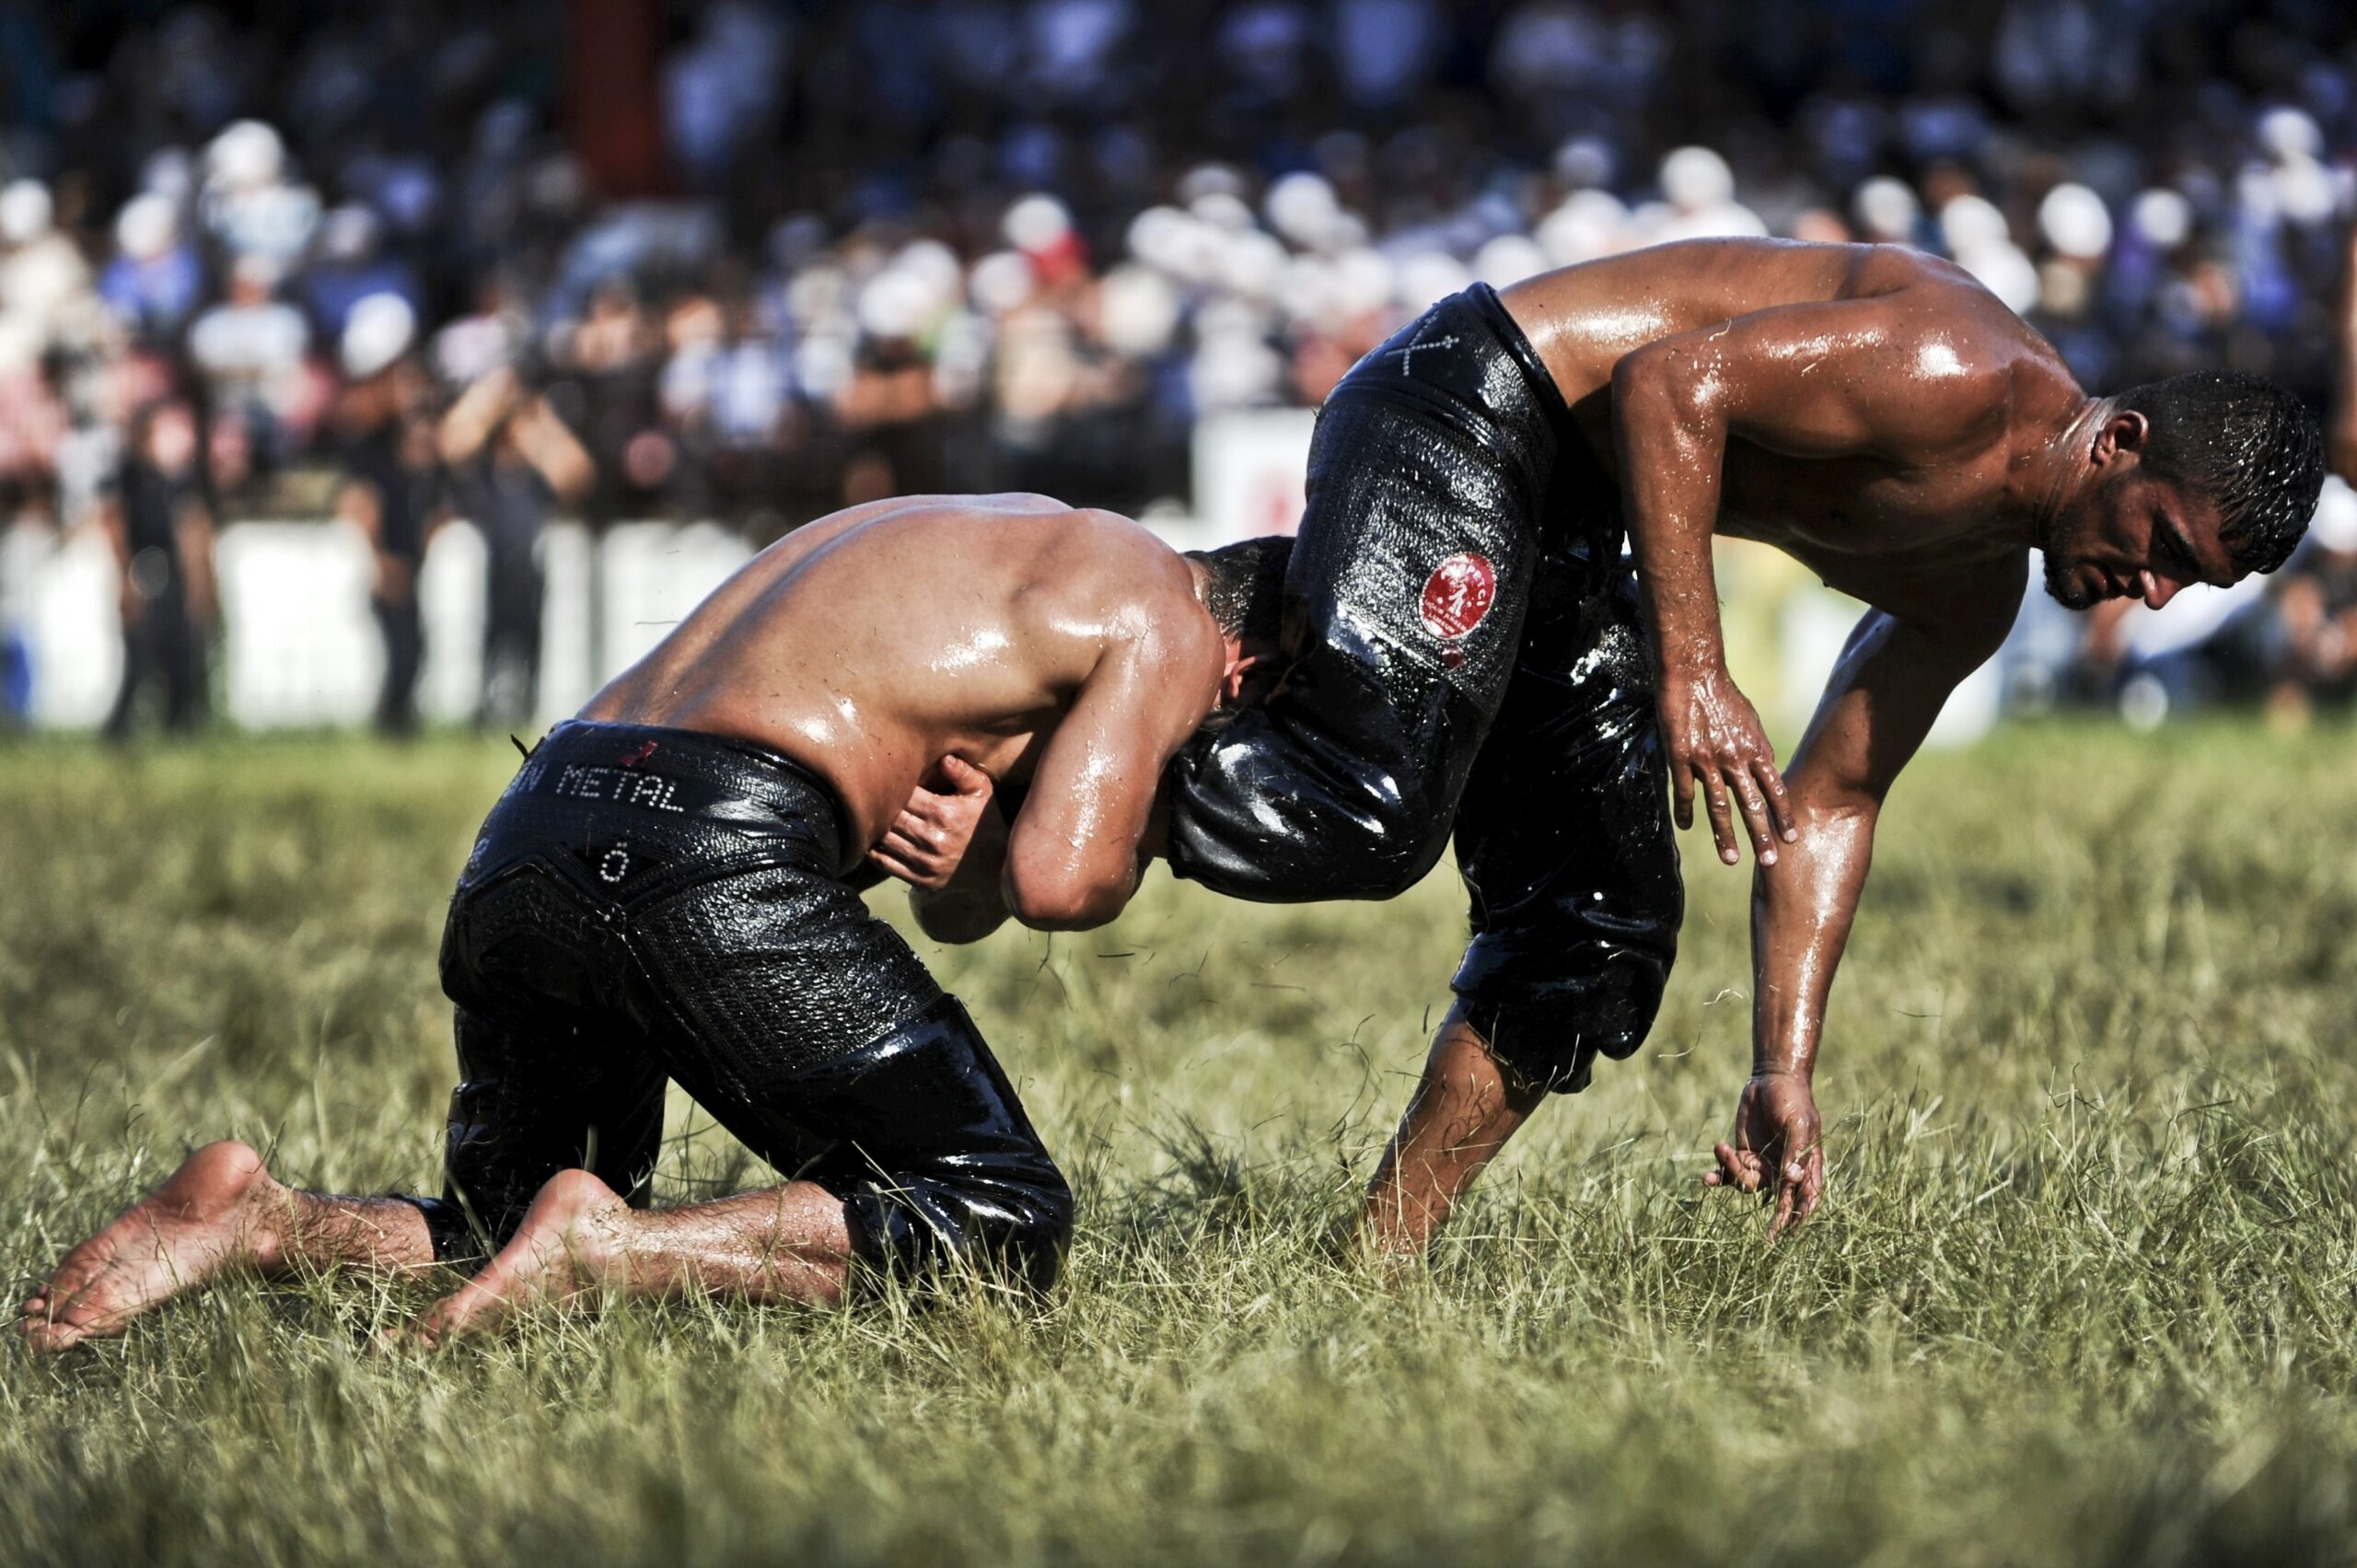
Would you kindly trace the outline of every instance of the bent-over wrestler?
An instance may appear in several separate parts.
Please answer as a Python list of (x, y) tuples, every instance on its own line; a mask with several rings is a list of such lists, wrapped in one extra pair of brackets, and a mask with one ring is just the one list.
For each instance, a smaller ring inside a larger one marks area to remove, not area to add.
[[(1395, 895), (1434, 865), (1451, 834), (1470, 896), (1472, 936), (1419, 1089), (1375, 1181), (1370, 1214), (1378, 1243), (1421, 1247), (1459, 1191), (1549, 1092), (1583, 1088), (1597, 1058), (1632, 1054), (1655, 1016), (1682, 911), (1666, 796), (1686, 828), (1699, 788), (1721, 858), (1736, 863), (1738, 817), (1755, 846), (1753, 1069), (1709, 1180), (1772, 1197), (1777, 1229), (1817, 1206), (1825, 1167), (1811, 1082), (1829, 992), (1864, 881), (1881, 802), (1956, 685), (1996, 649), (2014, 618), (2033, 550), (2043, 552), (2046, 589), (2071, 608), (2126, 597), (2157, 607), (2190, 583), (2225, 584), (2282, 563), (2303, 533), (2322, 481), (2318, 431), (2288, 391), (2248, 376), (2200, 373), (2098, 398), (2080, 389), (2051, 346), (1959, 268), (1900, 248), (1719, 239), (1665, 245), (1446, 299), (1359, 363), (1328, 400), (1310, 450), (1307, 507), (1287, 580), (1283, 682), (1271, 701), (1184, 747), (1172, 766), (1168, 855), (1175, 872), (1231, 895), (1271, 901)], [(1711, 550), (1715, 534), (1771, 543), (1867, 605), (1785, 775), (1724, 665)]]
[[(894, 831), (923, 778), (944, 789), (983, 778), (1028, 787), (1005, 839), (1000, 902), (1034, 927), (1082, 929), (1111, 918), (1134, 889), (1158, 777), (1181, 741), (1248, 680), (1252, 606), (1276, 607), (1276, 583), (1258, 545), (1183, 558), (1129, 520), (1030, 497), (900, 499), (855, 508), (800, 529), (742, 568), (655, 649), (535, 749), (482, 827), (451, 903), (440, 960), (460, 1058), (440, 1197), (348, 1198), (297, 1191), (273, 1179), (250, 1146), (222, 1142), (198, 1150), (160, 1189), (69, 1254), (24, 1311), (33, 1344), (63, 1350), (235, 1267), (273, 1274), (338, 1265), (399, 1272), (447, 1262), (482, 1268), (420, 1322), (429, 1340), (586, 1290), (834, 1301), (856, 1262), (911, 1277), (959, 1262), (1045, 1289), (1071, 1230), (1071, 1193), (968, 1015), (858, 896), (852, 880), (872, 850), (903, 875), (921, 874), (924, 851)], [(669, 1080), (791, 1179), (769, 1190), (660, 1211), (646, 1208)], [(962, 890), (917, 898), (920, 919), (947, 919)]]

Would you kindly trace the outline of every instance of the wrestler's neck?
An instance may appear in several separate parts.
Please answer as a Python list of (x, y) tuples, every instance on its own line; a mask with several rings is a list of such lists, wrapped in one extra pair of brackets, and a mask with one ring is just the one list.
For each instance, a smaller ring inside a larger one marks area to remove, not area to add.
[(2029, 446), (2017, 458), (2009, 488), (2018, 503), (2017, 513), (2027, 520), (2023, 542), (2040, 550), (2047, 549), (2061, 519), (2099, 478), (2099, 468), (2092, 459), (2096, 443), (2119, 404), (2116, 398), (2082, 398), (2051, 435)]

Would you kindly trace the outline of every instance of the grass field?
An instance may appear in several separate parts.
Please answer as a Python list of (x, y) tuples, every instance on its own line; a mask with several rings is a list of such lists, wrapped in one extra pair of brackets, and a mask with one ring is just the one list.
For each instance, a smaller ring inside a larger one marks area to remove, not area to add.
[[(1585, 1096), (1550, 1105), (1422, 1272), (1385, 1279), (1336, 1244), (1412, 1075), (1463, 931), (1445, 874), (1397, 905), (1256, 910), (1157, 881), (1106, 932), (924, 951), (972, 1006), (1082, 1196), (1068, 1284), (1031, 1317), (973, 1299), (831, 1313), (692, 1304), (548, 1322), (429, 1358), (376, 1351), (371, 1335), (429, 1297), (331, 1277), (280, 1290), (240, 1282), (141, 1321), (127, 1339), (48, 1361), (0, 1345), (0, 1562), (328, 1563), (862, 1562), (2301, 1562), (2357, 1559), (2357, 1213), (2354, 1209), (2357, 747), (2339, 730), (2293, 741), (2228, 726), (2137, 739), (2106, 729), (2034, 726), (1921, 765), (1896, 793), (1824, 1053), (1832, 1185), (1825, 1212), (1796, 1240), (1769, 1248), (1758, 1210), (1696, 1185), (1747, 1061), (1745, 880), (1695, 854), (1686, 951), (1654, 1040)], [(267, 740), (120, 757), (62, 742), (0, 751), (0, 1272), (19, 1286), (203, 1139), (241, 1135), (307, 1185), (354, 1191), (432, 1184), (450, 1047), (432, 962), (443, 900), (476, 821), (513, 764), (505, 744)], [(663, 1189), (674, 1197), (756, 1183), (766, 1172), (681, 1104)]]

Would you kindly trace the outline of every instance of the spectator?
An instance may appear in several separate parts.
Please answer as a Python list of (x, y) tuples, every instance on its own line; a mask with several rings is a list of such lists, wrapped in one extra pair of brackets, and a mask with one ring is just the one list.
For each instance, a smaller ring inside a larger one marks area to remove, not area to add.
[(304, 390), (308, 328), (300, 311), (273, 298), (279, 266), (265, 252), (242, 254), (233, 266), (227, 298), (198, 317), (189, 334), (189, 357), (203, 380), (215, 428), (214, 474), (220, 490), (232, 494), (244, 488), (250, 459), (224, 460), (220, 429), (235, 424), (243, 437), (237, 447), (258, 458), (262, 468), (273, 465), (295, 437)]
[(133, 332), (160, 343), (175, 336), (200, 305), (203, 271), (196, 252), (181, 234), (179, 215), (170, 197), (151, 191), (135, 197), (122, 208), (115, 228), (117, 254), (102, 274), (99, 292)]
[(477, 723), (491, 727), (523, 722), (537, 711), (544, 585), (540, 551), (543, 530), (555, 505), (578, 504), (596, 482), (592, 459), (541, 393), (528, 388), (514, 367), (500, 365), (478, 378), (443, 416), (437, 434), (438, 455), (449, 471), (453, 502), (483, 535), (488, 555), (483, 686)]
[[(2357, 210), (2357, 15), (2291, 0), (1975, 0), (1945, 8), (1798, 0), (1672, 7), (1663, 0), (1215, 0), (1207, 7), (1149, 7), (1129, 0), (883, 0), (859, 6), (687, 0), (655, 77), (678, 200), (607, 205), (565, 146), (548, 82), (552, 12), (539, 4), (438, 18), (400, 1), (348, 14), (48, 7), (58, 59), (89, 63), (58, 95), (77, 109), (0, 152), (51, 174), (0, 188), (0, 507), (75, 510), (112, 459), (117, 414), (195, 374), (213, 407), (202, 468), (230, 487), (251, 453), (254, 505), (311, 505), (302, 482), (384, 396), (341, 364), (361, 301), (397, 298), (449, 396), (515, 363), (595, 467), (588, 518), (719, 516), (767, 538), (821, 510), (892, 490), (1033, 484), (1132, 511), (1184, 494), (1194, 423), (1218, 410), (1312, 403), (1414, 308), (1476, 276), (1495, 284), (1665, 238), (1741, 233), (1911, 245), (1948, 254), (2032, 321), (2096, 389), (2219, 364), (2272, 376), (2336, 406), (2334, 462), (2357, 470), (2357, 359), (2356, 290), (2329, 304)], [(377, 498), (426, 485), (427, 388), (403, 352), (396, 424), (369, 437)], [(389, 593), (426, 513), (396, 500), (378, 569)], [(82, 241), (112, 226), (94, 292)], [(2077, 684), (2107, 690), (2099, 633)], [(394, 644), (406, 638), (398, 593), (379, 607)], [(342, 378), (345, 417), (319, 413)]]
[(435, 488), (435, 435), (421, 409), (425, 382), (410, 354), (416, 325), (409, 306), (397, 296), (378, 294), (354, 304), (340, 344), (342, 366), (348, 382), (337, 419), (343, 444), (344, 479), (337, 495), (337, 516), (361, 529), (372, 552), (371, 604), (384, 641), (385, 665), (376, 718), (379, 732), (399, 738), (414, 732), (416, 723), (415, 689), (424, 653), (417, 581), (432, 533), (443, 517)]
[(153, 685), (161, 684), (161, 724), (169, 734), (186, 734), (203, 722), (206, 708), (205, 643), (216, 618), (212, 554), (213, 519), (202, 479), (196, 415), (186, 401), (176, 398), (148, 405), (132, 420), (126, 460), (100, 518), (117, 563), (123, 648), (122, 683), (103, 731), (111, 740), (128, 738), (142, 700)]

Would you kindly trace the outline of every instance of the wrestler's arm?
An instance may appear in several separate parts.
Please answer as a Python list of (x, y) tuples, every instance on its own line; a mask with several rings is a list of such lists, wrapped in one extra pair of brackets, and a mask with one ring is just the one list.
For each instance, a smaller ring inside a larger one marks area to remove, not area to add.
[(1777, 1231), (1815, 1209), (1825, 1179), (1820, 1125), (1811, 1088), (1828, 998), (1866, 879), (1879, 809), (1898, 773), (1916, 752), (1954, 688), (1996, 650), (2013, 621), (2026, 578), (2026, 564), (2014, 560), (1948, 587), (1953, 601), (1974, 608), (1944, 621), (1903, 621), (1877, 610), (1864, 617), (1843, 650), (1788, 776), (1790, 809), (1802, 835), (1775, 863), (1755, 872), (1752, 921), (1755, 993), (1752, 1072), (1739, 1099), (1732, 1138), (1717, 1146), (1718, 1167), (1705, 1180), (1775, 1196)]
[(1784, 783), (1755, 711), (1727, 675), (1712, 555), (1727, 443), (1734, 438), (1798, 459), (1875, 459), (1902, 469), (1931, 461), (2003, 414), (2007, 388), (2003, 367), (1976, 364), (1965, 311), (1980, 308), (1962, 289), (1922, 287), (1862, 299), (1779, 307), (1654, 343), (1621, 358), (1613, 374), (1613, 421), (1628, 528), (1659, 673), (1659, 704), (1678, 827), (1692, 826), (1694, 789), (1701, 788), (1720, 857), (1731, 865), (1740, 857), (1729, 803), (1741, 813), (1760, 862), (1774, 862), (1777, 840), (1794, 841)]
[(1143, 853), (1163, 767), (1212, 708), (1221, 658), (1216, 632), (1202, 623), (1155, 629), (1109, 647), (1053, 733), (1039, 761), (1028, 798), (1009, 830), (1002, 884), (1004, 906), (1021, 923), (1039, 930), (1086, 929), (1115, 919), (1138, 887), (1145, 858)]

